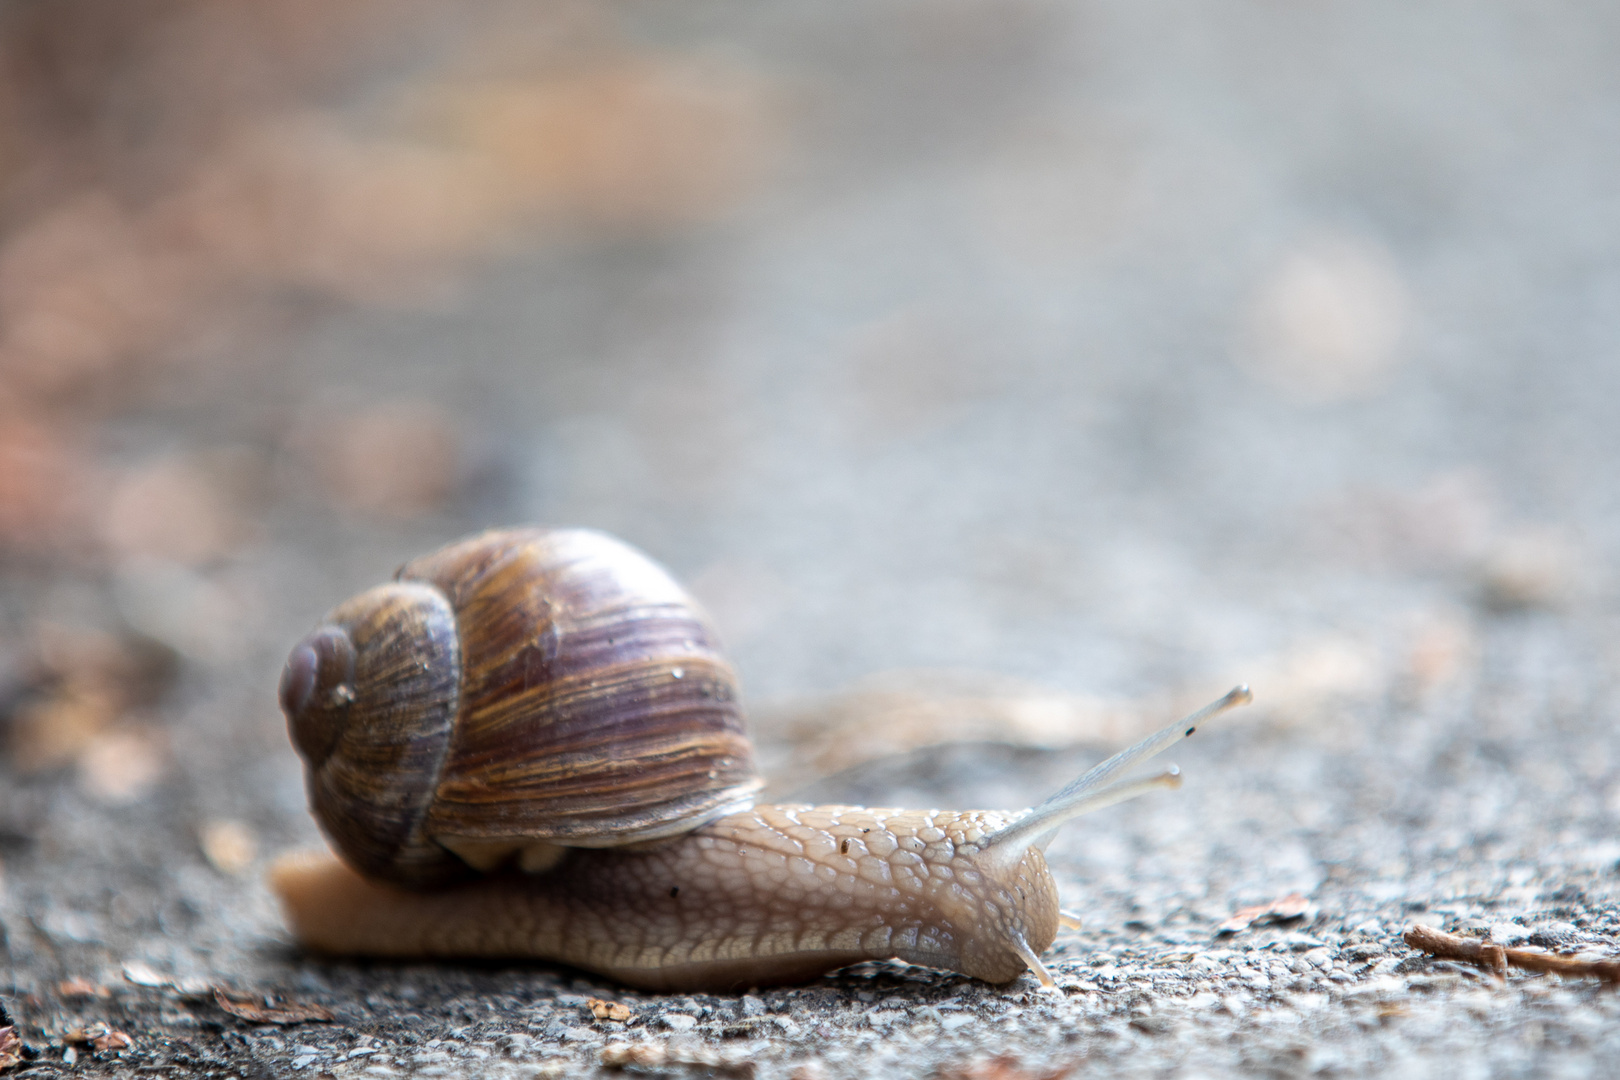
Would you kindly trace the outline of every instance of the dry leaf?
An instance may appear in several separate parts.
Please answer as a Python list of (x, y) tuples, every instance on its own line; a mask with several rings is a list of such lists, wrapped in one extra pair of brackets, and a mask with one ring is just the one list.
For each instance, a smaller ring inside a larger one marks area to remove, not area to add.
[(103, 687), (88, 680), (73, 678), (58, 685), (44, 697), (23, 703), (12, 715), (10, 750), (19, 769), (25, 774), (39, 772), (59, 767), (81, 754), (101, 732), (118, 717), (121, 703)]
[(58, 983), (56, 989), (59, 995), (65, 997), (93, 997), (104, 998), (109, 997), (111, 993), (110, 989), (105, 986), (81, 977), (74, 977)]
[(1506, 611), (1555, 608), (1573, 595), (1583, 577), (1581, 561), (1572, 541), (1555, 529), (1526, 527), (1501, 537), (1483, 559), (1479, 574), (1483, 598), (1489, 607)]
[(638, 1043), (611, 1043), (600, 1051), (599, 1060), (604, 1067), (615, 1069), (635, 1068), (656, 1069), (678, 1066), (686, 1066), (709, 1069), (724, 1075), (751, 1077), (754, 1073), (754, 1063), (743, 1057), (721, 1053), (708, 1047), (696, 1045), (642, 1042)]
[(1023, 746), (1057, 749), (1092, 743), (1120, 743), (1160, 726), (1178, 711), (1173, 703), (1149, 701), (1119, 703), (1039, 689), (1009, 680), (963, 672), (933, 671), (896, 671), (872, 677), (851, 691), (819, 698), (764, 707), (755, 711), (756, 731), (767, 741), (787, 742), (793, 749), (792, 757), (773, 770), (773, 787), (789, 791), (815, 776), (833, 773), (856, 764), (941, 743), (989, 740)]
[(149, 987), (160, 987), (168, 984), (169, 979), (142, 962), (133, 961), (123, 965), (122, 972), (124, 978), (132, 984)]
[(937, 1080), (1061, 1080), (1073, 1071), (1073, 1066), (1059, 1066), (1039, 1071), (1033, 1071), (1012, 1055), (999, 1055), (986, 1060), (943, 1067), (936, 1074)]
[(154, 643), (97, 629), (42, 621), (32, 629), (36, 645), (23, 670), (24, 698), (11, 712), (9, 750), (20, 770), (33, 772), (60, 767), (81, 756), (92, 742), (131, 707), (149, 704), (160, 698), (172, 683), (177, 670), (174, 654)]
[(25, 1047), (12, 1026), (0, 1027), (0, 1073), (18, 1064), (23, 1060)]
[(627, 1021), (631, 1015), (631, 1010), (621, 1003), (595, 998), (589, 998), (586, 1003), (589, 1010), (595, 1019), (617, 1022)]
[(222, 987), (215, 987), (214, 998), (219, 1007), (230, 1014), (254, 1023), (291, 1024), (306, 1022), (331, 1022), (336, 1019), (332, 1012), (319, 1004), (284, 1002), (273, 1004), (266, 1003), (271, 999), (264, 996), (233, 993)]
[(119, 1051), (130, 1048), (135, 1041), (126, 1033), (111, 1028), (102, 1021), (82, 1027), (75, 1028), (63, 1033), (62, 1040), (71, 1046), (88, 1044), (96, 1052)]
[(648, 1043), (612, 1043), (602, 1049), (599, 1056), (602, 1065), (609, 1068), (625, 1068), (629, 1067), (658, 1068), (670, 1064), (668, 1052), (664, 1044)]
[(1301, 894), (1294, 893), (1268, 903), (1242, 908), (1216, 927), (1217, 933), (1236, 933), (1245, 930), (1252, 924), (1263, 919), (1282, 921), (1303, 917), (1312, 910), (1311, 902)]

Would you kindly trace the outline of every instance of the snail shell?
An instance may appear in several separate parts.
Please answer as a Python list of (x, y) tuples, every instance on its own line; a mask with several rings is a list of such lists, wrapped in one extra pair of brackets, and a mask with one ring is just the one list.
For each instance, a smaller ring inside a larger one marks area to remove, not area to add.
[(414, 887), (439, 886), (513, 860), (532, 872), (551, 866), (567, 847), (615, 846), (678, 835), (751, 802), (761, 786), (738, 702), (735, 673), (717, 651), (713, 633), (693, 602), (665, 571), (634, 549), (598, 531), (536, 528), (486, 532), (408, 563), (387, 583), (340, 604), (291, 651), (279, 695), (293, 743), (303, 758), (312, 811), (343, 858), (368, 877)]

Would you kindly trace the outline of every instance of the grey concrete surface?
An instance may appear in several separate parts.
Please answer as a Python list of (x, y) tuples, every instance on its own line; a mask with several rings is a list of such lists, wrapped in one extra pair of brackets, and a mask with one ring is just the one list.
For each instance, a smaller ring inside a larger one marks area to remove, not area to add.
[[(103, 452), (121, 461), (218, 446), (250, 447), (272, 476), (251, 543), (202, 569), (7, 566), (0, 603), (11, 657), (26, 655), (39, 618), (132, 628), (178, 655), (178, 681), (144, 715), (167, 747), (162, 781), (121, 802), (68, 768), (29, 773), (0, 758), (0, 995), (41, 1057), (20, 1075), (590, 1076), (625, 1042), (661, 1046), (641, 1073), (788, 1076), (1594, 1076), (1616, 1069), (1620, 997), (1592, 982), (1487, 973), (1414, 955), (1399, 938), (1411, 922), (1598, 957), (1620, 955), (1620, 605), (1612, 566), (1620, 547), (1620, 66), (1620, 14), (1603, 4), (885, 3), (619, 5), (612, 33), (635, 47), (701, 57), (764, 103), (770, 168), (727, 212), (656, 234), (565, 236), (459, 266), (454, 290), (426, 305), (311, 304), (201, 377), (179, 377), (107, 422)], [(1257, 705), (1176, 751), (1187, 785), (1070, 825), (1050, 853), (1066, 905), (1084, 920), (1049, 955), (1057, 993), (884, 964), (747, 996), (645, 995), (549, 967), (355, 964), (311, 959), (292, 947), (260, 877), (278, 851), (318, 842), (272, 694), (285, 649), (330, 605), (441, 542), (488, 524), (533, 521), (597, 525), (668, 563), (710, 607), (742, 675), (768, 761), (786, 762), (807, 739), (782, 721), (895, 669), (994, 678), (999, 700), (1050, 690), (1072, 726), (1038, 735), (982, 722), (947, 747), (912, 746), (809, 784), (817, 799), (998, 807), (1053, 789), (1139, 729), (1247, 680)], [(463, 447), (455, 492), (430, 513), (389, 519), (344, 514), (301, 484), (292, 432), (310, 416), (398, 397), (435, 403)], [(252, 1025), (197, 996), (210, 982), (329, 1007), (332, 1024)], [(1298, 892), (1312, 904), (1305, 917), (1220, 935), (1233, 911)], [(135, 1045), (64, 1063), (65, 1031), (102, 1020)], [(222, 821), (256, 841), (239, 865), (198, 845)], [(629, 1023), (593, 1021), (587, 997), (627, 1003)], [(107, 987), (110, 997), (64, 995), (72, 977)]]

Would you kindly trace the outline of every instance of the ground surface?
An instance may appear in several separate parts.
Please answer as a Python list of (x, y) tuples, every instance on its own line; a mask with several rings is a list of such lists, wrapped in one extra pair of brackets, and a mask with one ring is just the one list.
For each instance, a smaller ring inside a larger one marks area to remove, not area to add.
[[(101, 137), (50, 144), (73, 168), (20, 181), (0, 264), (0, 458), (0, 848), (0, 997), (36, 1056), (19, 1075), (573, 1076), (602, 1071), (788, 1076), (1589, 1076), (1611, 1069), (1620, 1049), (1620, 995), (1588, 981), (1487, 973), (1414, 955), (1400, 940), (1411, 922), (1556, 951), (1620, 955), (1620, 486), (1620, 200), (1620, 19), (1602, 5), (1210, 4), (944, 3), (488, 10), (457, 17), (423, 3), (388, 36), (292, 6), (275, 32), (177, 4), (146, 9), (163, 32), (61, 99)], [(435, 545), (484, 525), (530, 521), (598, 525), (668, 563), (710, 608), (741, 672), (777, 791), (874, 805), (1023, 806), (1148, 727), (1246, 680), (1257, 704), (1176, 750), (1187, 785), (1070, 825), (1050, 853), (1065, 905), (1083, 919), (1049, 954), (1056, 993), (883, 964), (746, 996), (638, 995), (563, 969), (321, 962), (292, 947), (261, 878), (277, 852), (318, 842), (273, 696), (285, 650), (332, 604)], [(332, 1022), (262, 1023), (221, 1008), (211, 988), (324, 1008)], [(1304, 914), (1221, 934), (1234, 911), (1298, 894)], [(168, 144), (152, 132), (170, 114), (196, 121)], [(596, 1020), (590, 998), (622, 1002), (629, 1020)], [(173, 59), (222, 56), (201, 74)]]

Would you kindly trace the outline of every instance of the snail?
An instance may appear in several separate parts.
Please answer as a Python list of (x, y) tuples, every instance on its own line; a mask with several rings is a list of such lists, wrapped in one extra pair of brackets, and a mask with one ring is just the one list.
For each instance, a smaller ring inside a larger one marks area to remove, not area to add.
[(405, 564), (392, 581), (340, 604), (290, 653), (279, 688), (290, 736), (303, 761), (312, 810), (337, 854), (284, 856), (270, 873), (295, 938), (313, 952), (353, 956), (529, 959), (563, 963), (651, 990), (731, 989), (801, 981), (862, 960), (897, 958), (1002, 984), (1029, 970), (1047, 987), (1053, 983), (1040, 958), (1059, 927), (1057, 890), (1041, 853), (1060, 825), (1076, 816), (1180, 781), (1176, 768), (1137, 780), (1122, 775), (1225, 709), (1251, 700), (1245, 686), (1102, 763), (1027, 812), (910, 810), (755, 804), (760, 787), (731, 671), (697, 607), (667, 573), (635, 549), (598, 531), (536, 528), (486, 532)]

